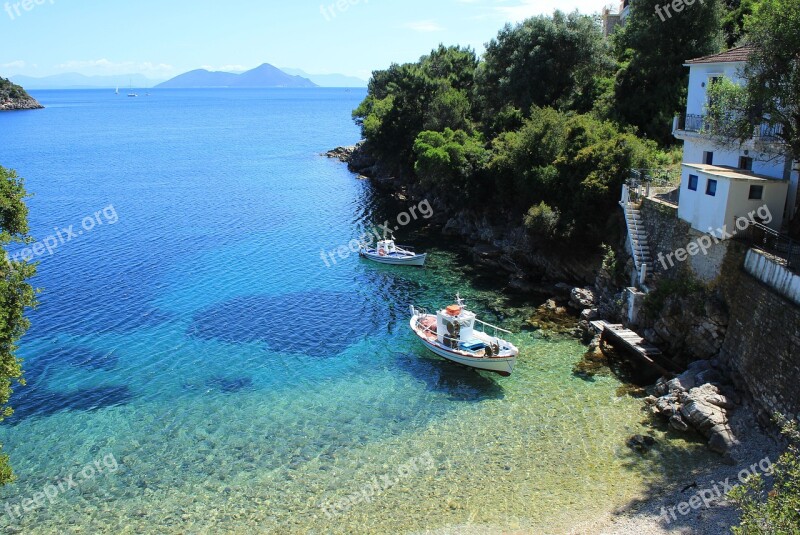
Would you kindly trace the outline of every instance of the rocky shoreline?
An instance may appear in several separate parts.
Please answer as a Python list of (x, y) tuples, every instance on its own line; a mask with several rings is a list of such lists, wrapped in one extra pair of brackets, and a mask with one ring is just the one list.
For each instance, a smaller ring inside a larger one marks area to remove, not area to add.
[(44, 106), (30, 96), (26, 98), (18, 99), (8, 99), (0, 102), (0, 111), (18, 111), (27, 110), (44, 109)]
[[(440, 227), (444, 235), (461, 237), (467, 245), (475, 263), (505, 276), (508, 280), (507, 290), (513, 293), (528, 294), (553, 294), (558, 292), (557, 285), (566, 282), (575, 285), (593, 284), (602, 260), (597, 254), (567, 250), (555, 250), (550, 244), (541, 244), (524, 229), (521, 221), (505, 220), (491, 220), (484, 214), (477, 214), (447, 206), (441, 198), (427, 198), (434, 209), (432, 223)], [(378, 188), (392, 195), (413, 199), (427, 197), (427, 192), (415, 190), (398, 171), (387, 168), (371, 155), (366, 144), (362, 142), (354, 146), (338, 147), (323, 155), (346, 163), (350, 171), (370, 181)]]
[[(539, 251), (520, 226), (497, 227), (484, 218), (463, 212), (453, 215), (451, 210), (439, 205), (441, 215), (436, 222), (444, 234), (466, 238), (473, 258), (477, 264), (508, 276), (507, 290), (551, 296), (527, 322), (528, 326), (538, 330), (583, 338), (589, 346), (586, 366), (577, 368), (575, 373), (591, 375), (591, 370), (608, 365), (608, 358), (589, 322), (598, 318), (622, 321), (625, 306), (620, 304), (619, 284), (598, 259), (574, 258), (569, 261), (551, 250)], [(647, 391), (645, 402), (655, 420), (663, 422), (675, 431), (683, 433), (694, 432), (706, 438), (710, 450), (719, 453), (727, 462), (735, 462), (730, 456), (730, 450), (738, 443), (729, 424), (729, 412), (742, 402), (721, 364), (712, 359), (727, 322), (717, 303), (709, 301), (704, 306), (710, 337), (709, 348), (697, 356), (708, 358), (690, 364), (685, 372), (676, 378), (663, 378)], [(371, 180), (389, 193), (409, 196), (405, 182), (386, 169), (373, 157), (363, 142), (358, 145), (333, 149), (324, 155), (347, 164), (350, 171)], [(657, 323), (650, 337), (671, 339), (670, 330), (685, 322), (686, 311), (677, 302), (665, 308), (672, 313)], [(644, 452), (654, 445), (646, 437), (636, 436), (629, 440), (629, 448)], [(437, 206), (437, 199), (432, 199), (432, 205)]]
[[(466, 242), (475, 263), (508, 277), (507, 291), (550, 297), (527, 322), (528, 327), (556, 334), (579, 337), (589, 345), (585, 361), (576, 367), (576, 376), (591, 375), (610, 366), (609, 357), (589, 323), (599, 318), (622, 323), (626, 314), (621, 291), (627, 284), (599, 258), (568, 255), (542, 247), (528, 236), (521, 224), (509, 221), (505, 225), (488, 221), (484, 216), (455, 211), (436, 198), (429, 200), (439, 216), (433, 221), (445, 235), (459, 236)], [(708, 469), (713, 474), (725, 472), (725, 468), (751, 460), (756, 449), (775, 455), (777, 444), (757, 423), (756, 410), (734, 385), (731, 372), (716, 358), (728, 325), (727, 311), (716, 300), (709, 298), (701, 305), (688, 306), (681, 297), (667, 297), (653, 326), (643, 335), (669, 353), (682, 355), (688, 347), (697, 361), (684, 361), (687, 370), (676, 377), (664, 377), (650, 387), (638, 389), (643, 398), (643, 406), (655, 427), (666, 426), (672, 431), (704, 438), (710, 450), (720, 455), (722, 467)], [(390, 194), (410, 198), (425, 195), (371, 156), (367, 147), (362, 144), (334, 149), (325, 155), (347, 164), (350, 170)], [(661, 533), (669, 530), (669, 526), (660, 525), (656, 504), (661, 497), (651, 497), (639, 504), (636, 511), (617, 512), (603, 523), (595, 525), (586, 532), (621, 533)], [(720, 509), (706, 516), (731, 527), (737, 520), (737, 511), (722, 497), (715, 506)], [(628, 440), (627, 446), (642, 455), (659, 446), (652, 436), (635, 435)], [(700, 533), (711, 532), (721, 525), (711, 526), (699, 515), (691, 526)], [(673, 332), (692, 332), (688, 338), (676, 337)], [(703, 328), (691, 330), (686, 326), (696, 324)]]

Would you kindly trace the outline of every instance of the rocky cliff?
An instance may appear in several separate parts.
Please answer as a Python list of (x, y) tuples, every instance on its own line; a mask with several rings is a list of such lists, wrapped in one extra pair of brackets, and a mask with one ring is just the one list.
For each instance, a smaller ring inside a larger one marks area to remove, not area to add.
[(40, 109), (44, 107), (41, 104), (30, 96), (22, 87), (12, 83), (6, 79), (0, 78), (0, 111), (8, 111), (25, 110)]
[(418, 189), (400, 170), (388, 168), (370, 154), (369, 148), (363, 143), (351, 147), (339, 147), (325, 154), (346, 163), (351, 171), (371, 180), (376, 186), (390, 194), (418, 200), (427, 199), (434, 209), (435, 214), (432, 222), (440, 227), (444, 235), (458, 237), (464, 241), (476, 263), (508, 276), (508, 290), (521, 293), (551, 294), (556, 293), (556, 285), (565, 282), (581, 285), (593, 283), (601, 262), (600, 254), (577, 250), (573, 248), (558, 247), (527, 232), (521, 222), (502, 215), (502, 210), (496, 210), (490, 215), (448, 205), (444, 199), (429, 192)]

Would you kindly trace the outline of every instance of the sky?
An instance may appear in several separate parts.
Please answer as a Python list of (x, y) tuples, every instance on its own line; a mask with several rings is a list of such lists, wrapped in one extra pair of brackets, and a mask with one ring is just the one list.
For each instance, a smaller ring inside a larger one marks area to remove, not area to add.
[(556, 9), (592, 14), (601, 11), (604, 0), (287, 0), (277, 1), (231, 0), (0, 0), (0, 76), (26, 75), (35, 77), (75, 71), (87, 75), (116, 75), (140, 73), (155, 80), (164, 80), (193, 69), (244, 71), (266, 62), (282, 68), (298, 68), (312, 74), (340, 73), (368, 79), (373, 70), (386, 68), (392, 63), (415, 61), (439, 44), (471, 46), (480, 53), (506, 22), (514, 23), (539, 14), (550, 14)]

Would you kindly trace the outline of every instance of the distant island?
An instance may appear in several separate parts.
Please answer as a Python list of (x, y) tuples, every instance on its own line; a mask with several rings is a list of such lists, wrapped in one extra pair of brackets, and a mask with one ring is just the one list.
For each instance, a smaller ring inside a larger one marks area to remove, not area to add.
[(310, 74), (300, 69), (282, 67), (281, 69), (288, 74), (304, 77), (310, 80), (321, 87), (340, 88), (366, 88), (369, 83), (365, 80), (357, 77), (340, 74)]
[(10, 80), (0, 77), (0, 111), (28, 110), (33, 109), (40, 109), (45, 107), (28, 94), (22, 87), (11, 82)]
[(240, 74), (227, 72), (211, 71), (204, 69), (198, 69), (182, 74), (155, 87), (157, 88), (181, 89), (196, 88), (313, 88), (319, 86), (310, 80), (300, 76), (292, 76), (269, 64), (265, 63), (258, 67)]

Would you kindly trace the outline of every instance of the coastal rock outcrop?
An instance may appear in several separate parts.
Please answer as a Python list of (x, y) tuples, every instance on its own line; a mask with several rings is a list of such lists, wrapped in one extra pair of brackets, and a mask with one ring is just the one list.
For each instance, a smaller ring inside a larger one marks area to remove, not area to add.
[(29, 95), (23, 88), (18, 85), (14, 84), (8, 80), (0, 77), (0, 111), (10, 111), (40, 109), (44, 107)]
[(0, 100), (0, 111), (15, 111), (24, 110), (43, 109), (44, 107), (37, 101), (31, 97), (25, 98)]
[(667, 421), (672, 429), (684, 433), (693, 428), (707, 439), (710, 450), (725, 455), (737, 441), (729, 424), (728, 412), (736, 406), (736, 394), (725, 382), (723, 375), (716, 369), (711, 361), (698, 361), (691, 364), (688, 370), (678, 377), (668, 380), (662, 378), (655, 386), (655, 395), (645, 399), (652, 413)]

